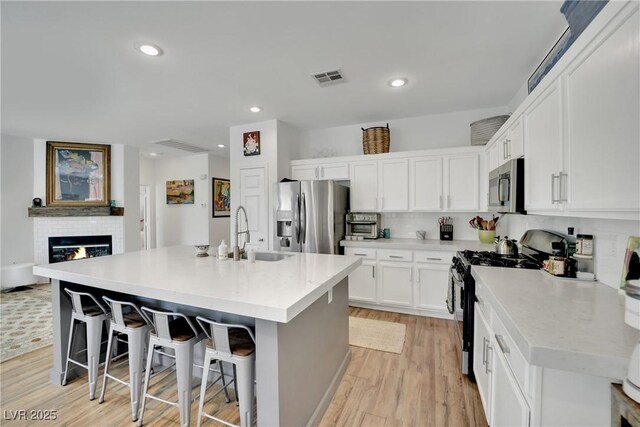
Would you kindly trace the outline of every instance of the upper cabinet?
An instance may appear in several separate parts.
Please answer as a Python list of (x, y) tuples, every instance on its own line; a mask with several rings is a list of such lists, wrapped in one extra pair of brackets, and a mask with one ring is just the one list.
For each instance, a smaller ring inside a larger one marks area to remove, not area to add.
[(411, 211), (441, 211), (443, 207), (443, 161), (441, 156), (428, 156), (409, 159), (409, 203)]
[(379, 161), (378, 167), (379, 173), (379, 187), (380, 211), (407, 211), (409, 208), (409, 163), (408, 159), (395, 159), (393, 160), (385, 160)]
[(379, 210), (378, 203), (378, 161), (362, 161), (350, 163), (350, 177), (351, 181), (350, 196), (350, 209), (353, 211), (371, 211), (375, 212)]
[(634, 12), (619, 20), (616, 26), (601, 36), (569, 65), (565, 77), (566, 109), (566, 151), (565, 168), (567, 172), (566, 210), (575, 214), (586, 212), (614, 212), (617, 217), (637, 218), (640, 211), (640, 192), (637, 187), (640, 182), (640, 169), (638, 165), (640, 158), (640, 47), (639, 11)]
[(301, 165), (295, 165), (291, 167), (291, 178), (295, 180), (349, 180), (349, 163), (345, 162), (337, 162), (335, 163), (305, 164)]
[(467, 154), (453, 155), (444, 157), (444, 186), (445, 190), (444, 201), (444, 207), (446, 211), (477, 211), (479, 208), (479, 194), (480, 190), (479, 179), (479, 154), (475, 153)]

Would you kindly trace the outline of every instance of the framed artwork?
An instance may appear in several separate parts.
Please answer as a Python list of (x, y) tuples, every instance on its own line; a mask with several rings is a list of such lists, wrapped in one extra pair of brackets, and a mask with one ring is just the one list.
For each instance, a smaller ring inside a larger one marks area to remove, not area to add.
[(230, 182), (228, 179), (216, 178), (212, 178), (213, 186), (213, 204), (212, 202), (213, 209), (212, 215), (214, 218), (221, 217), (229, 217), (231, 209), (230, 206)]
[(243, 134), (243, 146), (244, 156), (249, 156), (260, 155), (260, 131), (253, 131), (249, 132)]
[(46, 198), (48, 206), (110, 206), (110, 146), (106, 145), (60, 142), (48, 141), (46, 157)]
[(627, 245), (624, 258), (624, 263), (622, 271), (621, 284), (621, 288), (628, 284), (636, 287), (640, 287), (640, 237), (636, 236), (630, 236)]
[(166, 182), (166, 204), (170, 205), (177, 204), (194, 204), (194, 179), (189, 180), (175, 180)]

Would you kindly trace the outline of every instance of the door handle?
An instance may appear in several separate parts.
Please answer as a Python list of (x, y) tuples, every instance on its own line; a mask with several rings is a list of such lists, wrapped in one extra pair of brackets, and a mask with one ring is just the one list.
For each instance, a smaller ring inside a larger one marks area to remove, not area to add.
[(555, 183), (556, 179), (560, 179), (560, 175), (551, 174), (551, 202), (552, 204), (559, 203), (561, 199), (556, 199), (555, 194), (555, 190), (556, 188)]
[(482, 360), (482, 364), (486, 366), (487, 361), (486, 356), (487, 356), (486, 352), (487, 348), (487, 341), (486, 337), (483, 337), (483, 343)]
[(302, 195), (302, 200), (301, 221), (301, 225), (303, 224), (304, 226), (301, 231), (302, 233), (302, 243), (305, 244), (306, 242), (306, 235), (307, 229), (306, 231), (307, 226), (306, 219), (306, 200), (304, 192)]
[(507, 147), (506, 149), (507, 144), (506, 140), (504, 141), (503, 142), (503, 160), (506, 160), (507, 158)]
[(507, 158), (511, 158), (511, 141), (512, 140), (508, 139), (506, 141), (507, 154)]
[(296, 193), (296, 205), (294, 210), (294, 214), (298, 218), (294, 218), (294, 222), (296, 239), (297, 244), (300, 240), (301, 219), (300, 210), (300, 195)]
[(319, 176), (318, 167), (315, 167), (315, 177), (317, 180)]
[(436, 258), (428, 257), (425, 259), (435, 261), (442, 261), (442, 259), (440, 258)]
[(363, 256), (363, 257), (367, 255), (365, 254), (359, 253), (355, 253), (352, 255), (359, 256)]
[(321, 167), (321, 177), (324, 178), (324, 167)]
[(488, 339), (487, 340), (487, 354), (485, 368), (485, 373), (488, 374), (492, 372), (492, 371), (489, 367), (489, 351), (492, 351), (493, 349), (490, 345), (490, 343)]
[(403, 259), (403, 257), (401, 256), (393, 255), (389, 255), (390, 258), (399, 259)]
[(375, 280), (375, 265), (373, 265), (372, 268), (372, 276)]
[(264, 240), (264, 238), (259, 238), (258, 240), (259, 242), (263, 242)]
[(443, 209), (443, 197), (441, 194), (439, 197), (439, 209)]

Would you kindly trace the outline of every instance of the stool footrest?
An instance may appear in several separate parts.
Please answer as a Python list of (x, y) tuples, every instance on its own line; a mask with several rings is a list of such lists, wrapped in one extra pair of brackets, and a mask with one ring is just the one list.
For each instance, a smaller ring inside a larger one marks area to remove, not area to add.
[(145, 396), (151, 399), (158, 401), (174, 406), (178, 406), (178, 403), (165, 400), (147, 393)]

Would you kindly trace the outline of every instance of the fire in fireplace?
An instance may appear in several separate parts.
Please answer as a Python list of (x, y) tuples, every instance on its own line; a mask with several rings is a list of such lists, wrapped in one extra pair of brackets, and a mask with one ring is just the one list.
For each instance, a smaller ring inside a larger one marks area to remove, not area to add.
[(99, 235), (95, 236), (75, 236), (49, 237), (49, 262), (54, 263), (72, 260), (110, 255), (112, 254), (112, 236), (108, 235)]

